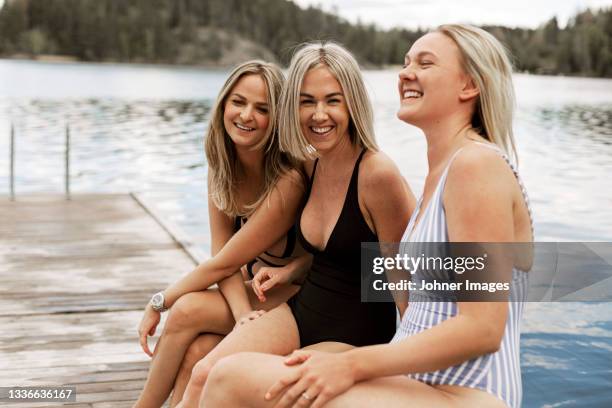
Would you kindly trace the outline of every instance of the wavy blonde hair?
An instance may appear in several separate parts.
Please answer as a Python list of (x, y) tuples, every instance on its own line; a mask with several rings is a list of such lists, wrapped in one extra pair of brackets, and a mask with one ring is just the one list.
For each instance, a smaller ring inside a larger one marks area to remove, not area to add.
[[(275, 186), (279, 176), (295, 166), (292, 160), (284, 153), (280, 151), (278, 142), (277, 109), (284, 82), (284, 77), (279, 67), (274, 64), (258, 60), (253, 60), (241, 64), (232, 71), (221, 89), (213, 108), (205, 140), (205, 152), (208, 163), (209, 181), (209, 193), (214, 204), (222, 211), (229, 216), (248, 216), (266, 199)], [(237, 188), (238, 184), (238, 160), (235, 146), (225, 128), (223, 119), (225, 104), (233, 88), (241, 78), (248, 75), (259, 75), (263, 80), (267, 89), (268, 114), (270, 118), (268, 127), (265, 135), (262, 139), (253, 149), (264, 149), (264, 185), (260, 194), (255, 202), (241, 205), (238, 202)]]
[(279, 116), (280, 138), (280, 149), (298, 160), (304, 160), (311, 159), (317, 156), (308, 142), (301, 129), (299, 113), (300, 92), (305, 75), (311, 69), (321, 65), (326, 66), (339, 82), (343, 91), (349, 112), (349, 132), (352, 143), (373, 151), (379, 151), (373, 128), (373, 114), (370, 100), (357, 62), (350, 52), (335, 42), (313, 42), (303, 44), (295, 53), (289, 66), (287, 83), (281, 97)]
[(434, 32), (442, 33), (454, 41), (460, 50), (464, 70), (472, 79), (479, 90), (479, 94), (472, 119), (472, 126), (480, 135), (501, 148), (517, 163), (518, 159), (512, 125), (515, 106), (515, 96), (512, 78), (512, 66), (507, 50), (494, 36), (482, 29), (469, 25), (453, 24), (439, 26)]

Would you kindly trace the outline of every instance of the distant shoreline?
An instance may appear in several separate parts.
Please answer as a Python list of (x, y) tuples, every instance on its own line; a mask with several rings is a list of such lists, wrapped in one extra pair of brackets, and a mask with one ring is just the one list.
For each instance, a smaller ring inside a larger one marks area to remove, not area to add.
[[(22, 54), (14, 54), (12, 55), (0, 55), (0, 61), (4, 60), (11, 61), (28, 61), (54, 64), (58, 64), (109, 65), (139, 66), (144, 67), (158, 67), (184, 69), (203, 69), (224, 71), (229, 70), (235, 65), (223, 65), (211, 63), (195, 64), (165, 63), (155, 63), (140, 61), (124, 62), (126, 61), (83, 61), (74, 56), (66, 55), (52, 55), (48, 54), (33, 56)], [(583, 78), (607, 80), (612, 80), (612, 78), (593, 76), (577, 75), (556, 73), (533, 73), (526, 71), (515, 70), (514, 73), (518, 74), (549, 77), (574, 78)], [(377, 70), (387, 70), (400, 71), (402, 66), (398, 64), (394, 64), (378, 66), (367, 64), (362, 64), (361, 68), (366, 71)]]

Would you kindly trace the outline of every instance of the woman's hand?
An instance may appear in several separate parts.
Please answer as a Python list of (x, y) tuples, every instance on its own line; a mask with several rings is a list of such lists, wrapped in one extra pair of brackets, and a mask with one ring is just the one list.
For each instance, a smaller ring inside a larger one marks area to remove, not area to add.
[(251, 311), (246, 313), (242, 315), (237, 319), (236, 318), (236, 323), (235, 327), (241, 326), (262, 316), (266, 312), (263, 310), (259, 310), (255, 311)]
[(288, 284), (292, 279), (291, 272), (285, 267), (275, 267), (261, 266), (251, 282), (254, 291), (260, 302), (266, 302), (265, 292), (278, 285)]
[(335, 397), (348, 390), (355, 382), (353, 366), (346, 353), (328, 353), (309, 350), (297, 350), (285, 360), (285, 364), (291, 366), (300, 366), (286, 376), (277, 381), (268, 391), (265, 396), (265, 400), (271, 400), (283, 393), (275, 408), (292, 407), (306, 407), (317, 408), (321, 407)]
[(138, 332), (140, 340), (140, 344), (144, 352), (152, 358), (153, 354), (150, 350), (148, 344), (147, 337), (154, 335), (161, 318), (161, 313), (152, 309), (151, 305), (147, 304), (144, 314), (139, 325)]

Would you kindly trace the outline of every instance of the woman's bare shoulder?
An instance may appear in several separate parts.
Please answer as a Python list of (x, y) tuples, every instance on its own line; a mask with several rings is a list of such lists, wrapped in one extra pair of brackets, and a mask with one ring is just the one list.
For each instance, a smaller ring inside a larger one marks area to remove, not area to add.
[(384, 153), (379, 151), (375, 152), (369, 151), (364, 156), (362, 162), (362, 166), (360, 170), (360, 187), (365, 189), (365, 193), (377, 195), (381, 194), (385, 195), (400, 190), (407, 190), (411, 193), (408, 183), (401, 174), (399, 169), (395, 162), (388, 156)]
[(305, 190), (306, 184), (304, 170), (302, 169), (291, 168), (279, 176), (277, 183), (277, 187), (282, 191), (297, 189), (301, 190), (301, 191)]

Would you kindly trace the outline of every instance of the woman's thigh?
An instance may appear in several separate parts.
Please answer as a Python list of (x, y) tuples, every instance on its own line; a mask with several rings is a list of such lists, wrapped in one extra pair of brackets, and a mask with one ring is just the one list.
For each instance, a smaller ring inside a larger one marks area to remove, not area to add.
[(395, 376), (391, 377), (383, 377), (357, 383), (346, 392), (338, 396), (324, 406), (328, 408), (342, 408), (348, 406), (358, 408), (367, 408), (375, 406), (383, 406), (387, 408), (406, 408), (427, 406), (445, 408), (477, 407), (498, 408), (508, 408), (501, 400), (492, 395), (480, 390), (463, 387), (454, 387), (461, 389), (456, 392), (450, 392), (409, 378), (405, 376)]
[[(180, 297), (170, 311), (169, 321), (171, 325), (181, 327), (188, 327), (196, 331), (226, 335), (233, 329), (235, 321), (230, 308), (225, 299), (218, 289), (214, 288), (201, 291), (188, 293)], [(300, 287), (295, 285), (285, 286), (272, 289), (266, 302), (259, 302), (252, 289), (249, 282), (245, 282), (246, 287), (252, 307), (256, 310), (262, 309), (268, 311), (287, 301)]]
[(349, 344), (338, 342), (334, 342), (328, 341), (330, 342), (323, 342), (310, 345), (306, 347), (302, 348), (302, 350), (314, 350), (332, 353), (338, 353), (346, 351), (356, 347)]
[[(382, 406), (389, 408), (431, 407), (452, 408), (479, 406), (497, 408), (505, 407), (502, 401), (491, 395), (479, 390), (457, 387), (462, 389), (455, 392), (450, 392), (436, 388), (404, 376), (392, 376), (379, 378), (358, 383), (326, 404), (324, 408), (368, 408)], [(215, 392), (215, 388), (221, 385), (236, 390), (254, 407), (272, 407), (278, 402), (282, 395), (271, 401), (265, 401), (263, 397), (270, 387), (280, 379), (299, 369), (299, 366), (285, 366), (284, 357), (258, 353), (242, 353), (223, 360), (218, 371), (213, 370), (211, 380), (207, 385), (204, 395)], [(223, 392), (224, 387), (219, 387), (219, 391)]]
[(260, 317), (243, 325), (237, 327), (233, 330), (206, 356), (205, 360), (213, 363), (226, 356), (240, 352), (247, 351), (254, 351), (279, 355), (286, 355), (299, 347), (299, 336), (297, 326), (290, 309), (284, 302), (279, 306), (264, 314)]

